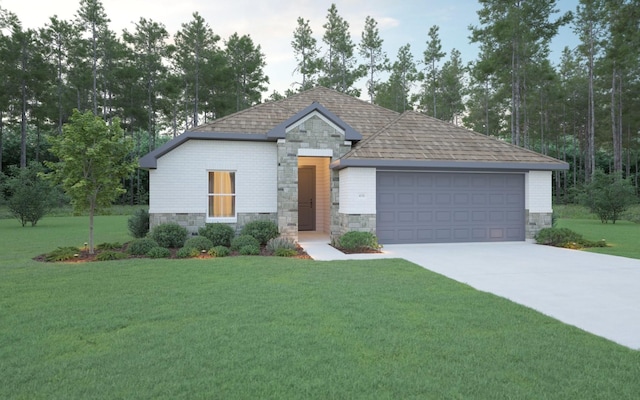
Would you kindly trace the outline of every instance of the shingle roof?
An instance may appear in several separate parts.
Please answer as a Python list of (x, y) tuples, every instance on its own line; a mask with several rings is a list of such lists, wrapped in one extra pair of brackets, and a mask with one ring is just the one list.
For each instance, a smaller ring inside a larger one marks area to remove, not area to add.
[(361, 135), (362, 140), (354, 144), (353, 149), (333, 165), (334, 169), (350, 166), (384, 166), (464, 168), (568, 169), (568, 164), (558, 160), (454, 125), (425, 115), (410, 111), (401, 114), (324, 87), (317, 87), (275, 102), (267, 102), (194, 128), (142, 158), (139, 164), (144, 168), (155, 168), (157, 159), (185, 141), (193, 139), (214, 140), (273, 140), (268, 134), (277, 127), (282, 128), (281, 124), (306, 109), (315, 102), (339, 118)]

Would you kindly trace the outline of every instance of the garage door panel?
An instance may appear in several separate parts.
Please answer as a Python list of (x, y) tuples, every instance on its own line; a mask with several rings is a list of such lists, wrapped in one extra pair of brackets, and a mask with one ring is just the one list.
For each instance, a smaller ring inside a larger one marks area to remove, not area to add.
[(377, 188), (377, 233), (380, 243), (415, 243), (487, 241), (524, 240), (524, 174), (460, 173), (404, 172), (378, 171)]

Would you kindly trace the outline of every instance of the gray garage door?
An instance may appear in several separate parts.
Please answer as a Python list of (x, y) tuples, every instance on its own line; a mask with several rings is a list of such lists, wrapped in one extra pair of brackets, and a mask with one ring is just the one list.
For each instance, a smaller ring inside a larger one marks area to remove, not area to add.
[(461, 242), (517, 241), (525, 240), (524, 225), (524, 174), (462, 173), (449, 173), (378, 171), (377, 176), (377, 235), (380, 243), (386, 244), (401, 243), (438, 243)]

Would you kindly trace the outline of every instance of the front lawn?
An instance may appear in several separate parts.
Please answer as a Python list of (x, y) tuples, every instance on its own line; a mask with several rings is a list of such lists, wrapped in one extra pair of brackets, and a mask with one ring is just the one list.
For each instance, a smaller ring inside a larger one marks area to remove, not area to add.
[(631, 258), (640, 259), (640, 224), (634, 223), (627, 221), (618, 221), (614, 224), (610, 223), (606, 224), (601, 223), (599, 219), (559, 219), (557, 223), (557, 227), (568, 228), (583, 235), (586, 240), (598, 241), (604, 238), (609, 247), (597, 247), (584, 249), (584, 251), (613, 255)]
[[(0, 399), (182, 398), (259, 399), (337, 398), (388, 399), (422, 398), (542, 398), (575, 399), (594, 398), (635, 399), (640, 391), (640, 353), (587, 333), (500, 298), (470, 288), (402, 260), (323, 262), (272, 257), (240, 257), (217, 259), (166, 260), (137, 259), (118, 261), (68, 264), (50, 264), (33, 261), (31, 257), (63, 245), (80, 245), (84, 240), (86, 218), (46, 218), (36, 228), (21, 228), (16, 221), (0, 221), (1, 247), (0, 274)], [(96, 224), (96, 241), (126, 241), (126, 217), (102, 217)]]

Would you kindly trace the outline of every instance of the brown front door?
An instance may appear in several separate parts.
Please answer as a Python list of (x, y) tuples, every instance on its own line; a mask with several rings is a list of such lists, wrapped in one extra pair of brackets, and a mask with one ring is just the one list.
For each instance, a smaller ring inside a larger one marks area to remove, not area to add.
[(298, 169), (298, 229), (301, 231), (315, 231), (316, 227), (316, 201), (315, 197), (316, 175), (315, 166), (306, 166)]

